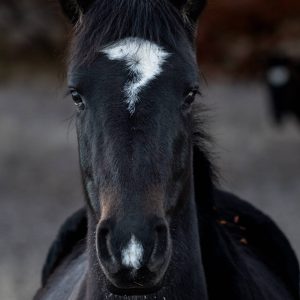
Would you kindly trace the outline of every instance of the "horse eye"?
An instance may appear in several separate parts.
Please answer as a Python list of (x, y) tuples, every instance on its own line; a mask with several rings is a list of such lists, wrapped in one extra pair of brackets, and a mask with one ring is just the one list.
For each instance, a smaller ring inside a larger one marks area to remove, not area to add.
[(190, 90), (189, 91), (186, 95), (185, 98), (185, 105), (189, 106), (190, 105), (193, 103), (197, 94), (201, 94), (200, 93), (198, 88), (194, 88)]
[(85, 105), (83, 100), (80, 94), (75, 90), (71, 90), (71, 95), (73, 99), (74, 103), (78, 109), (79, 110), (83, 110), (85, 109)]

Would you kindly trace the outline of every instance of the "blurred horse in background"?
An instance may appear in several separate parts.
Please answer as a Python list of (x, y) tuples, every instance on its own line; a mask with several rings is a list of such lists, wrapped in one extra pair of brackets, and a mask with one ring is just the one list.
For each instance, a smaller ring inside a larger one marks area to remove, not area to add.
[(273, 114), (274, 119), (277, 124), (281, 124), (287, 116), (292, 116), (296, 118), (300, 126), (300, 62), (287, 57), (282, 55), (273, 55), (269, 60), (267, 65), (266, 74), (266, 81), (268, 86)]

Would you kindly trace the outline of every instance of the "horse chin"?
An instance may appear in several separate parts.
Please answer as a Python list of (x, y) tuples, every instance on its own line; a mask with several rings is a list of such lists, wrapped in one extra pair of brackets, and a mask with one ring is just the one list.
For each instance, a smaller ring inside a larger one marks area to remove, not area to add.
[[(161, 276), (157, 276), (153, 273), (147, 272), (142, 271), (140, 275), (135, 277), (135, 279), (127, 276), (121, 272), (113, 278), (108, 279), (108, 284), (107, 286), (110, 293), (118, 295), (143, 295), (152, 294), (158, 292), (162, 288), (163, 284), (163, 279), (161, 279)], [(143, 280), (139, 279), (143, 277)]]
[(142, 287), (137, 285), (129, 288), (119, 288), (110, 283), (108, 286), (108, 291), (112, 294), (113, 294), (121, 296), (132, 296), (147, 295), (154, 294), (158, 292), (162, 289), (162, 285), (160, 284), (157, 285), (152, 287)]

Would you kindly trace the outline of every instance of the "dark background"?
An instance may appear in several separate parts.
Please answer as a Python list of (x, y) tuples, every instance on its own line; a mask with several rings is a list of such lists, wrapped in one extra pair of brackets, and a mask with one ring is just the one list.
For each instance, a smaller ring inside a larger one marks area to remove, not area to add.
[[(79, 174), (73, 116), (74, 112), (72, 101), (65, 96), (64, 63), (66, 43), (70, 35), (70, 29), (60, 14), (55, 1), (26, 0), (2, 0), (0, 4), (0, 240), (0, 300), (30, 300), (39, 285), (41, 268), (48, 248), (63, 220), (83, 203)], [(201, 69), (207, 79), (203, 89), (203, 100), (209, 108), (208, 117), (209, 132), (214, 137), (213, 148), (216, 164), (220, 170), (222, 186), (255, 204), (275, 219), (288, 236), (299, 257), (300, 255), (300, 238), (299, 234), (300, 216), (300, 134), (299, 127), (293, 118), (288, 119), (281, 127), (275, 126), (271, 119), (268, 93), (263, 78), (266, 60), (274, 53), (284, 54), (295, 60), (300, 59), (300, 4), (298, 0), (242, 0), (235, 2), (224, 0), (211, 0), (199, 26), (198, 39), (198, 56)]]

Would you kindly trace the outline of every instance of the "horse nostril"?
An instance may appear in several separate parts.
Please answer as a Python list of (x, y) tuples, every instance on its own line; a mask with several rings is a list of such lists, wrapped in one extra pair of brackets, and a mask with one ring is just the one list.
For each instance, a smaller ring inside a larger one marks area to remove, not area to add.
[(108, 272), (113, 273), (114, 273), (118, 271), (118, 267), (112, 251), (111, 248), (111, 231), (109, 223), (104, 221), (100, 223), (97, 229), (96, 238), (97, 252), (99, 260), (102, 265)]
[(165, 262), (169, 246), (169, 242), (168, 229), (167, 225), (163, 222), (162, 222), (155, 227), (155, 242), (152, 254), (150, 258), (149, 265), (149, 269), (154, 272), (158, 270)]
[(101, 259), (108, 260), (109, 260), (110, 256), (108, 244), (108, 240), (109, 230), (108, 228), (103, 228), (99, 227), (97, 233), (97, 245), (98, 255), (102, 256), (101, 257)]

